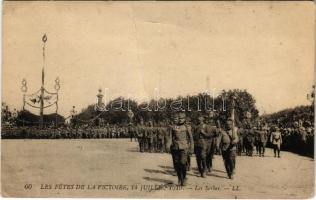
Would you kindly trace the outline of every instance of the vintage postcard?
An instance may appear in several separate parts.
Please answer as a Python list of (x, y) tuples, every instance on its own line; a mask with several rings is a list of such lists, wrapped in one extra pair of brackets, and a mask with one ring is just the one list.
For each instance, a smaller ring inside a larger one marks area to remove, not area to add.
[(97, 1), (4, 1), (2, 17), (2, 76), (1, 149), (1, 196), (6, 197), (82, 197), (115, 198), (192, 198), (196, 199), (237, 198), (312, 198), (314, 194), (314, 77), (315, 53), (315, 4), (310, 1), (205, 1), (201, 2), (189, 1), (125, 1), (119, 2)]

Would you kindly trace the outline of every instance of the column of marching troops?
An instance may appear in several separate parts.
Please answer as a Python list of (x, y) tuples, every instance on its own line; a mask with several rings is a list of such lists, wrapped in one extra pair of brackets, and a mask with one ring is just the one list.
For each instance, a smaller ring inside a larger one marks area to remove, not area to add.
[(75, 127), (67, 126), (57, 128), (51, 127), (47, 127), (43, 129), (40, 129), (36, 127), (15, 127), (2, 129), (2, 138), (19, 139), (27, 138), (30, 139), (99, 139), (106, 138), (110, 139), (119, 138), (129, 138), (129, 132), (127, 126), (123, 127), (115, 126), (100, 127), (90, 126), (79, 126)]
[(234, 174), (236, 151), (238, 141), (237, 129), (233, 127), (232, 119), (228, 119), (225, 128), (222, 128), (220, 124), (214, 118), (208, 117), (206, 123), (203, 116), (198, 117), (198, 124), (193, 127), (186, 122), (186, 114), (182, 112), (180, 113), (176, 113), (173, 117), (173, 124), (167, 127), (153, 127), (151, 120), (146, 127), (142, 121), (139, 126), (134, 129), (133, 133), (137, 138), (139, 145), (140, 152), (154, 152), (154, 151), (171, 153), (174, 167), (178, 177), (178, 184), (184, 186), (187, 181), (187, 171), (190, 170), (191, 162), (191, 155), (194, 153), (196, 157), (197, 166), (201, 177), (205, 178), (207, 172), (212, 172), (212, 162), (215, 151), (221, 154), (224, 160), (224, 164), (229, 178), (232, 179)]
[(8, 127), (2, 126), (2, 130), (1, 135), (3, 139), (17, 139), (21, 138), (36, 139), (82, 139), (115, 138), (130, 138), (131, 141), (138, 141), (140, 152), (159, 152), (171, 153), (174, 166), (177, 173), (180, 185), (185, 185), (187, 180), (186, 173), (190, 169), (191, 155), (195, 154), (198, 169), (201, 177), (205, 178), (207, 173), (212, 172), (212, 161), (214, 154), (218, 154), (223, 157), (225, 168), (227, 172), (228, 178), (233, 179), (235, 171), (236, 160), (236, 156), (244, 154), (248, 156), (253, 156), (255, 150), (259, 157), (264, 157), (266, 144), (274, 149), (274, 157), (280, 158), (281, 144), (283, 149), (292, 151), (299, 153), (314, 152), (314, 125), (307, 121), (296, 121), (288, 127), (272, 125), (272, 126), (261, 123), (253, 123), (245, 121), (239, 128), (235, 127), (232, 119), (228, 118), (222, 125), (219, 120), (211, 115), (201, 116), (197, 117), (198, 123), (192, 124), (187, 120), (186, 114), (181, 112), (173, 115), (173, 121), (170, 125), (161, 124), (155, 125), (150, 121), (145, 125), (142, 120), (137, 126), (130, 124), (126, 126), (118, 125), (108, 125), (104, 127), (98, 127), (93, 125), (79, 126), (62, 126), (58, 128), (48, 127), (41, 129), (34, 127)]
[[(265, 149), (268, 142), (269, 142), (274, 151), (274, 157), (280, 158), (281, 145), (283, 142), (282, 136), (284, 132), (277, 126), (268, 127), (262, 123), (252, 123), (245, 121), (239, 129), (234, 124), (232, 119), (229, 117), (223, 125), (216, 118), (209, 116), (198, 116), (198, 123), (194, 125), (186, 122), (187, 116), (182, 112), (174, 115), (172, 125), (154, 127), (150, 120), (146, 126), (141, 120), (140, 126), (129, 128), (131, 139), (135, 137), (139, 144), (139, 148), (140, 152), (164, 152), (171, 153), (174, 167), (177, 173), (179, 185), (185, 185), (187, 181), (186, 172), (190, 170), (191, 160), (191, 155), (195, 154), (197, 164), (200, 177), (205, 178), (207, 173), (212, 172), (212, 162), (214, 154), (222, 155), (228, 178), (233, 179), (235, 172), (236, 160), (236, 156), (244, 155), (252, 157), (255, 149), (257, 155), (260, 157), (265, 157)], [(301, 145), (300, 147), (304, 149), (304, 132), (298, 130), (304, 130), (303, 126), (298, 126), (295, 133), (298, 135), (296, 143)]]

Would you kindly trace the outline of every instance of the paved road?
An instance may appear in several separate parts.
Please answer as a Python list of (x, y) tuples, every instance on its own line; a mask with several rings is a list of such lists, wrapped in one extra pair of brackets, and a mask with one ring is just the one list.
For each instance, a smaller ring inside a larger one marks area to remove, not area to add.
[(137, 143), (124, 139), (98, 139), (96, 140), (2, 140), (2, 184), (2, 195), (6, 196), (43, 197), (103, 197), (180, 198), (283, 198), (307, 198), (313, 196), (314, 178), (314, 161), (308, 157), (304, 157), (288, 152), (284, 152), (281, 159), (272, 157), (272, 151), (268, 150), (266, 158), (238, 156), (237, 161), (236, 175), (234, 180), (227, 179), (222, 160), (220, 156), (215, 156), (214, 165), (214, 171), (205, 178), (197, 177), (195, 157), (192, 157), (192, 164), (193, 168), (189, 173), (188, 185), (183, 188), (175, 186), (177, 179), (172, 168), (172, 163), (170, 154), (152, 153), (139, 153)]

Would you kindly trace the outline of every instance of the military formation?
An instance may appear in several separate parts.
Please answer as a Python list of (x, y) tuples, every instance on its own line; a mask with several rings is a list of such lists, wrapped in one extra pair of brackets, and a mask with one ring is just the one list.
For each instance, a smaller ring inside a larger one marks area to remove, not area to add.
[(236, 156), (251, 156), (265, 157), (265, 148), (269, 147), (273, 148), (274, 158), (281, 158), (281, 150), (290, 150), (299, 153), (314, 152), (314, 128), (313, 124), (307, 121), (303, 122), (301, 120), (295, 121), (290, 127), (280, 127), (274, 124), (269, 124), (258, 121), (254, 122), (245, 121), (237, 128), (232, 117), (220, 122), (219, 117), (210, 113), (204, 115), (200, 114), (196, 119), (192, 119), (193, 124), (183, 111), (178, 113), (173, 113), (171, 124), (159, 123), (154, 123), (149, 119), (146, 123), (142, 120), (136, 125), (132, 123), (125, 125), (114, 125), (96, 126), (92, 125), (78, 126), (62, 126), (57, 128), (49, 127), (42, 129), (35, 127), (19, 127), (2, 125), (2, 139), (19, 139), (21, 138), (38, 139), (108, 139), (129, 138), (130, 141), (137, 142), (141, 153), (170, 153), (172, 157), (173, 163), (178, 179), (178, 184), (184, 186), (187, 182), (187, 172), (191, 167), (191, 158), (194, 153), (198, 169), (201, 178), (206, 178), (208, 173), (212, 173), (214, 154), (221, 155), (229, 179), (233, 179), (235, 174)]
[(100, 139), (105, 138), (109, 139), (120, 138), (129, 138), (129, 126), (118, 126), (114, 125), (112, 126), (99, 127), (93, 126), (78, 126), (74, 127), (70, 126), (64, 126), (56, 128), (52, 127), (46, 127), (45, 129), (41, 129), (37, 127), (9, 127), (2, 130), (2, 138), (7, 139), (5, 138), (14, 139), (22, 139), (26, 138), (31, 139)]
[(153, 126), (152, 120), (145, 124), (142, 120), (139, 125), (135, 127), (131, 127), (130, 131), (131, 135), (136, 137), (139, 145), (139, 152), (166, 152), (171, 154), (173, 163), (178, 179), (178, 184), (184, 186), (187, 182), (187, 171), (189, 171), (191, 167), (191, 156), (195, 154), (197, 164), (200, 175), (202, 178), (206, 178), (206, 174), (212, 172), (214, 154), (221, 154), (223, 158), (228, 177), (232, 180), (235, 171), (236, 155), (238, 140), (237, 128), (233, 126), (232, 120), (229, 118), (223, 128), (217, 119), (212, 115), (204, 117), (202, 115), (198, 117), (198, 123), (192, 124), (187, 120), (188, 118), (184, 112), (174, 113), (172, 124), (161, 126)]
[[(236, 161), (236, 157), (241, 155), (252, 157), (252, 156), (265, 157), (265, 150), (266, 146), (272, 147), (274, 151), (274, 157), (281, 158), (281, 147), (286, 140), (288, 143), (291, 138), (285, 128), (281, 129), (275, 125), (270, 126), (259, 121), (255, 122), (245, 121), (238, 129), (235, 125), (232, 118), (228, 118), (226, 121), (221, 123), (218, 118), (212, 115), (200, 115), (195, 124), (191, 124), (184, 112), (173, 114), (173, 123), (166, 126), (153, 126), (152, 120), (145, 124), (142, 120), (139, 126), (134, 127), (133, 134), (138, 142), (140, 152), (164, 152), (171, 153), (174, 167), (178, 177), (178, 184), (184, 186), (187, 182), (187, 178), (186, 174), (191, 165), (191, 157), (194, 153), (199, 173), (201, 178), (206, 178), (207, 173), (211, 173), (212, 169), (214, 154), (222, 155), (224, 165), (229, 179), (234, 179)], [(307, 123), (308, 127), (304, 128), (302, 123), (294, 123), (295, 129), (292, 131), (292, 135), (296, 135), (292, 141), (298, 145), (300, 149), (306, 148), (308, 138), (313, 138), (313, 127)]]
[(170, 137), (168, 135), (167, 127), (159, 125), (154, 127), (152, 121), (150, 121), (146, 124), (141, 120), (140, 124), (136, 127), (134, 126), (130, 126), (129, 133), (131, 137), (131, 141), (132, 141), (134, 137), (136, 142), (137, 141), (139, 145), (139, 148), (140, 152), (151, 152), (149, 153), (158, 152), (162, 153), (164, 152), (168, 152), (167, 145), (170, 141)]

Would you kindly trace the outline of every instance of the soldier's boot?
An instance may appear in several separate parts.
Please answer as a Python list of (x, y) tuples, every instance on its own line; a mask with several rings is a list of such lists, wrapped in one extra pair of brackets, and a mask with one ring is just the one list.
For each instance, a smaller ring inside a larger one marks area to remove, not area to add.
[(178, 182), (179, 187), (181, 184), (182, 186), (182, 181), (180, 172), (177, 172)]
[(181, 186), (182, 186), (182, 182), (180, 177), (178, 177), (178, 185)]
[(202, 178), (206, 178), (206, 174), (205, 170), (201, 172), (201, 176)]
[(276, 149), (274, 149), (274, 157), (276, 157)]
[(212, 158), (213, 160), (212, 156), (209, 161), (208, 168), (208, 172), (211, 172), (212, 170)]
[(184, 178), (182, 182), (182, 186), (186, 186), (187, 184), (187, 178)]
[(234, 179), (234, 175), (233, 172), (230, 176), (230, 179), (233, 180)]
[(187, 169), (183, 168), (182, 173), (182, 186), (186, 186), (187, 184), (186, 170)]
[(182, 186), (183, 183), (183, 179), (182, 174), (180, 169), (178, 167), (177, 171), (178, 181), (178, 185)]
[(191, 169), (191, 159), (189, 154), (187, 158), (186, 171), (190, 171)]

